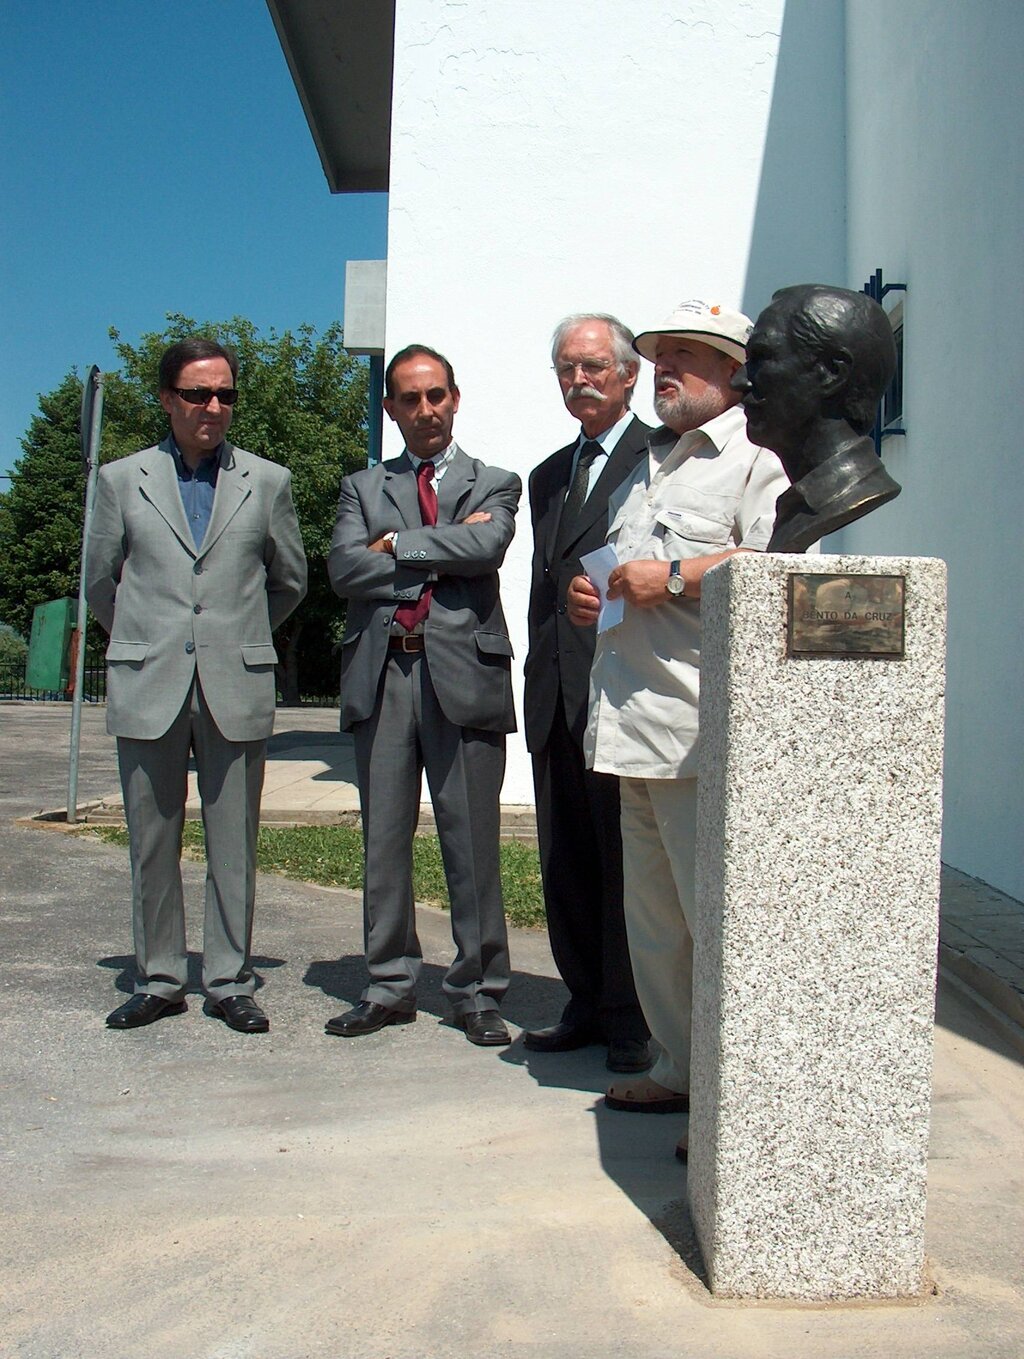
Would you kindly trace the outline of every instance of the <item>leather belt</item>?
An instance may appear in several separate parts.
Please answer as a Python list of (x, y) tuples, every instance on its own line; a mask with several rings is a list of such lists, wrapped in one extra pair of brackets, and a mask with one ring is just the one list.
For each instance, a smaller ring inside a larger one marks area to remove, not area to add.
[(418, 653), (424, 651), (424, 638), (422, 634), (408, 634), (404, 635), (393, 635), (389, 637), (388, 647), (390, 651), (410, 653)]

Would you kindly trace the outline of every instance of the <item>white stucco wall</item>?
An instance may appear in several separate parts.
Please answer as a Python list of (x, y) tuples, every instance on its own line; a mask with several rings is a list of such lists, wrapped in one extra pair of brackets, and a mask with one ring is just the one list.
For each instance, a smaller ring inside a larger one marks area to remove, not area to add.
[(1024, 152), (1019, 129), (1024, 58), (1024, 7), (1016, 0), (899, 0), (849, 0), (847, 11), (849, 138), (849, 284), (858, 287), (878, 265), (890, 280), (905, 282), (905, 439), (885, 440), (882, 458), (904, 489), (900, 499), (829, 540), (846, 551), (933, 555), (945, 558), (949, 571), (949, 636), (944, 851), (946, 861), (1020, 899), (1024, 898), (1024, 630), (1021, 625), (1024, 582), (1019, 541), (1024, 510), (1019, 393), (1024, 361), (1024, 274), (1020, 226), (1024, 218)]
[[(582, 8), (533, 0), (397, 0), (387, 291), (387, 352), (416, 340), (437, 347), (452, 359), (463, 396), (455, 434), (472, 454), (527, 475), (533, 465), (575, 436), (550, 368), (549, 337), (554, 324), (569, 311), (611, 311), (637, 331), (657, 324), (677, 301), (699, 295), (758, 310), (777, 285), (844, 274), (842, 0), (791, 0), (783, 26), (784, 0), (592, 0)], [(516, 648), (520, 706), (531, 539), (525, 496), (518, 533), (502, 574), (504, 601)], [(533, 801), (529, 766), (521, 736), (510, 741), (505, 801)], [(646, 364), (635, 409), (650, 419), (650, 369)], [(792, 212), (793, 192), (809, 179), (815, 188), (800, 212)], [(772, 99), (781, 36), (784, 81)], [(391, 427), (385, 431), (385, 455), (400, 447)]]

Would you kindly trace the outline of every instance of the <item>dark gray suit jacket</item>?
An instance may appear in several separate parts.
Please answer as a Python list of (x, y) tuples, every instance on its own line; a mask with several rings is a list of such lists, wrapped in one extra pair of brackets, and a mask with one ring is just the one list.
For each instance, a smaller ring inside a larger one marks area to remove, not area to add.
[(608, 527), (607, 512), (609, 495), (631, 476), (646, 450), (649, 427), (634, 416), (621, 437), (584, 506), (574, 539), (555, 554), (556, 539), (577, 440), (550, 456), (533, 470), (528, 484), (534, 539), (529, 614), (529, 649), (525, 672), (525, 724), (528, 749), (539, 752), (548, 739), (560, 689), (564, 703), (567, 726), (581, 743), (589, 704), (589, 683), (597, 630), (573, 626), (564, 612), (568, 583), (581, 571), (580, 556), (604, 544)]
[[(458, 725), (499, 732), (516, 730), (510, 674), (512, 648), (500, 602), (498, 571), (512, 537), (522, 482), (516, 475), (473, 459), (457, 449), (438, 486), (438, 524), (422, 527), (413, 465), (406, 453), (344, 478), (327, 566), (332, 588), (349, 602), (341, 660), (341, 727), (344, 731), (373, 714), (396, 605), (418, 597), (427, 581), (434, 583), (431, 607), (424, 626), (424, 644), (433, 687), (446, 718)], [(397, 555), (367, 551), (368, 544), (397, 529)], [(469, 525), (460, 522), (477, 510), (491, 514), (490, 522)]]

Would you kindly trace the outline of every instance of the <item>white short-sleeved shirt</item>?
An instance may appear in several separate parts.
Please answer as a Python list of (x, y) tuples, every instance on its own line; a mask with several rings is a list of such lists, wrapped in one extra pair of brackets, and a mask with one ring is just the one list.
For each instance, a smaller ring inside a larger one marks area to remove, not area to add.
[[(776, 499), (790, 484), (775, 454), (748, 442), (742, 407), (734, 406), (697, 429), (678, 438), (669, 430), (657, 430), (649, 439), (649, 456), (610, 500), (608, 542), (615, 547), (619, 561), (689, 559), (740, 547), (763, 551), (772, 533)], [(588, 767), (622, 776), (665, 779), (696, 776), (700, 647), (700, 604), (696, 601), (666, 595), (665, 602), (643, 610), (626, 604), (623, 622), (598, 637), (591, 677), (590, 713), (584, 746)]]

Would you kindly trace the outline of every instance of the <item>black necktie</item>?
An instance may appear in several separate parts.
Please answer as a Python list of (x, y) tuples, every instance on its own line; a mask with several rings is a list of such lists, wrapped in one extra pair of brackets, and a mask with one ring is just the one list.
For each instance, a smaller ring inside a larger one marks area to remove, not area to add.
[(574, 475), (565, 500), (559, 525), (556, 548), (556, 556), (573, 540), (575, 528), (588, 496), (590, 469), (596, 457), (603, 452), (600, 444), (593, 440), (586, 440), (581, 447)]

